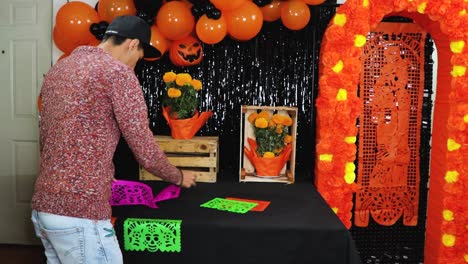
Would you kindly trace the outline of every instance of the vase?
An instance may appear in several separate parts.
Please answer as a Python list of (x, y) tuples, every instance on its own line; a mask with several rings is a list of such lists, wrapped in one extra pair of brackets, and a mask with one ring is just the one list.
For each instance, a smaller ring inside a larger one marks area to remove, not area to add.
[(278, 156), (273, 158), (269, 158), (257, 157), (254, 164), (255, 170), (255, 175), (259, 177), (276, 177), (280, 176), (280, 173), (282, 169), (286, 163), (286, 159), (285, 161), (282, 156)]
[(212, 115), (212, 111), (210, 111), (199, 113), (197, 110), (191, 118), (182, 119), (178, 119), (169, 114), (170, 110), (166, 107), (163, 107), (163, 115), (167, 122), (171, 130), (171, 136), (175, 139), (192, 139), (199, 130), (207, 121)]
[(259, 177), (276, 177), (280, 176), (281, 171), (287, 162), (290, 158), (292, 151), (292, 145), (290, 144), (286, 145), (283, 150), (278, 156), (270, 158), (259, 157), (256, 151), (257, 145), (256, 141), (248, 137), (248, 142), (250, 146), (250, 150), (248, 147), (244, 146), (244, 152), (254, 167), (255, 169), (255, 175)]

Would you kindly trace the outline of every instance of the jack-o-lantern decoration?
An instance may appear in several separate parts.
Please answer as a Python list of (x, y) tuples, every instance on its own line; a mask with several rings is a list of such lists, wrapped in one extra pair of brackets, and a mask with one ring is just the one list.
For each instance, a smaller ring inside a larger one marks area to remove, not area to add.
[(179, 66), (192, 66), (200, 63), (203, 57), (203, 53), (202, 44), (199, 40), (191, 36), (189, 36), (183, 39), (177, 40), (172, 42), (169, 55), (171, 60), (174, 65)]

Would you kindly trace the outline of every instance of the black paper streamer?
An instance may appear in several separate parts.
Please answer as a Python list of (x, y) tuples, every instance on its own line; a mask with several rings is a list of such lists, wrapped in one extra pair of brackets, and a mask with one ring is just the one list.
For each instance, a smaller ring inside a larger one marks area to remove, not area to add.
[(301, 31), (292, 31), (284, 27), (280, 21), (271, 23), (264, 23), (262, 30), (254, 39), (246, 42), (241, 42), (232, 39), (228, 36), (221, 42), (215, 45), (204, 45), (204, 57), (200, 65), (180, 68), (173, 65), (166, 55), (157, 62), (143, 62), (137, 65), (136, 72), (143, 87), (148, 106), (151, 127), (154, 133), (160, 135), (169, 135), (170, 131), (161, 113), (161, 98), (166, 89), (161, 77), (164, 73), (171, 70), (177, 73), (184, 72), (190, 73), (193, 77), (202, 80), (203, 88), (200, 94), (200, 111), (211, 110), (215, 113), (197, 135), (220, 136), (220, 171), (217, 179), (224, 180), (238, 180), (239, 167), (240, 105), (271, 106), (291, 106), (298, 107), (298, 127), (296, 161), (296, 180), (307, 178), (311, 181), (314, 147), (313, 118), (314, 92), (316, 85), (315, 75), (317, 59), (316, 53), (315, 33), (313, 23)]

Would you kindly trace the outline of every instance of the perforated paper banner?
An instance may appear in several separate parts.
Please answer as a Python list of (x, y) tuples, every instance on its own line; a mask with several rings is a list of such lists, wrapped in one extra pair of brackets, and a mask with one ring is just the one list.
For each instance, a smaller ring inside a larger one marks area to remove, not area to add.
[(182, 220), (158, 219), (150, 219), (128, 218), (124, 222), (124, 249), (127, 251), (172, 252), (181, 252), (181, 226)]
[(381, 23), (370, 36), (361, 56), (362, 70), (359, 93), (363, 101), (363, 113), (360, 117), (359, 138), (359, 151), (357, 184), (359, 188), (356, 193), (354, 224), (363, 227), (368, 226), (370, 218), (381, 225), (391, 226), (403, 217), (403, 225), (413, 226), (417, 225), (420, 175), (419, 167), (420, 135), (424, 86), (424, 49), (427, 33), (416, 24), (408, 23)]
[(154, 198), (151, 187), (145, 184), (140, 182), (121, 180), (115, 180), (112, 185), (112, 195), (110, 201), (111, 206), (128, 205), (145, 205), (152, 208), (159, 208), (156, 204), (159, 200), (160, 201), (177, 198), (180, 192), (180, 187), (173, 185), (168, 186), (159, 193)]
[(202, 207), (231, 212), (238, 213), (245, 213), (249, 211), (256, 206), (257, 206), (257, 203), (255, 203), (240, 201), (231, 200), (220, 198), (215, 198), (211, 200), (199, 206), (201, 206)]
[(180, 193), (180, 187), (179, 187), (175, 185), (171, 185), (165, 188), (155, 196), (154, 201), (155, 202), (178, 198)]
[(269, 201), (256, 200), (248, 199), (233, 197), (226, 197), (226, 199), (231, 200), (241, 201), (253, 203), (257, 203), (257, 207), (256, 205), (251, 211), (263, 211), (268, 207), (271, 202)]

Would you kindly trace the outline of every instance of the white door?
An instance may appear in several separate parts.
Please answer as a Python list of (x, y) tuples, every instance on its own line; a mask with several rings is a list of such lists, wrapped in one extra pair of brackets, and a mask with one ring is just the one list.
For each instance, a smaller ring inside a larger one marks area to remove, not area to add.
[(30, 203), (34, 182), (37, 177), (39, 156), (38, 149), (38, 117), (36, 99), (43, 80), (43, 76), (51, 66), (51, 56), (52, 0), (0, 0), (0, 7), (0, 167), (0, 243), (17, 244), (36, 244), (40, 242), (35, 238), (30, 217)]

